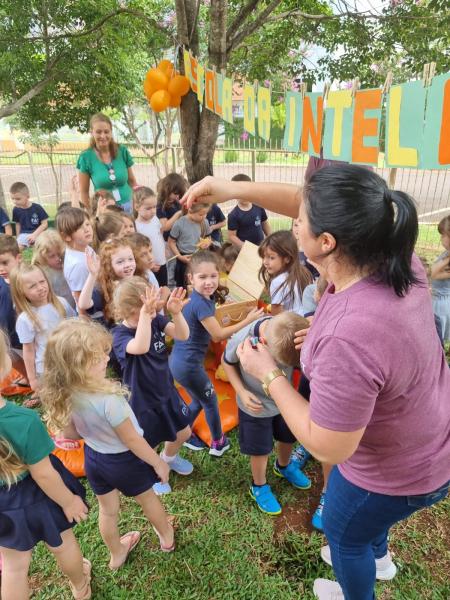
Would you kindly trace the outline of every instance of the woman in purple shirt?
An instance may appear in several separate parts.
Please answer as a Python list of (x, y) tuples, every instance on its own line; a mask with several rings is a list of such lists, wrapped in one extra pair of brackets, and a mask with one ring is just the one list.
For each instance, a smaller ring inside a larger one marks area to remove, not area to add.
[(418, 230), (417, 213), (412, 199), (402, 192), (389, 190), (384, 180), (366, 169), (352, 165), (322, 168), (313, 175), (303, 190), (287, 185), (221, 181), (209, 177), (191, 187), (185, 198), (185, 202), (223, 201), (238, 197), (292, 217), (298, 213), (301, 243), (307, 258), (317, 264), (330, 284), (321, 301), (301, 350), (301, 366), (311, 384), (310, 403), (304, 399), (277, 368), (266, 348), (260, 344), (255, 349), (246, 341), (240, 350), (240, 362), (249, 373), (260, 380), (277, 404), (290, 429), (308, 450), (321, 461), (335, 465), (329, 479), (323, 518), (324, 531), (330, 544), (322, 549), (322, 558), (332, 564), (338, 583), (318, 578), (314, 584), (315, 596), (322, 600), (373, 600), (375, 578), (391, 579), (397, 571), (388, 551), (388, 532), (391, 526), (420, 509), (431, 505), (447, 496), (450, 476), (450, 372), (435, 329), (431, 301), (424, 271), (413, 252)]

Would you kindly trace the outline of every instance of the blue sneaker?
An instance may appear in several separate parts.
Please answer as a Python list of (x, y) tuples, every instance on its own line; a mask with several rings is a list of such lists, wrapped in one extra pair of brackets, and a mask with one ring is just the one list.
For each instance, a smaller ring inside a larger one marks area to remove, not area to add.
[(209, 454), (213, 456), (220, 457), (230, 448), (230, 442), (228, 438), (223, 434), (221, 439), (216, 441), (212, 441), (210, 449)]
[(303, 470), (307, 462), (311, 457), (311, 454), (300, 444), (296, 449), (294, 449), (291, 455), (291, 460), (297, 463), (299, 470)]
[(183, 445), (193, 451), (199, 451), (204, 450), (208, 447), (207, 446), (199, 437), (194, 434), (191, 435), (191, 436)]
[(295, 488), (305, 490), (311, 488), (311, 482), (309, 478), (299, 469), (296, 462), (291, 460), (287, 466), (283, 468), (279, 466), (277, 461), (275, 462), (273, 470), (275, 474), (279, 477), (283, 477), (289, 481)]
[(282, 510), (280, 505), (277, 499), (273, 493), (270, 486), (266, 484), (262, 486), (256, 486), (252, 485), (250, 488), (249, 493), (251, 497), (256, 503), (261, 511), (266, 514), (274, 516), (281, 514)]
[(313, 527), (314, 527), (320, 531), (323, 531), (322, 519), (322, 515), (324, 507), (325, 501), (325, 492), (322, 492), (317, 509), (316, 510), (313, 515), (312, 519), (312, 523)]
[(167, 463), (171, 470), (172, 470), (180, 475), (188, 475), (192, 473), (193, 469), (193, 465), (188, 460), (184, 459), (177, 454), (171, 462)]
[(169, 483), (156, 482), (152, 487), (154, 493), (158, 496), (171, 493), (171, 487)]

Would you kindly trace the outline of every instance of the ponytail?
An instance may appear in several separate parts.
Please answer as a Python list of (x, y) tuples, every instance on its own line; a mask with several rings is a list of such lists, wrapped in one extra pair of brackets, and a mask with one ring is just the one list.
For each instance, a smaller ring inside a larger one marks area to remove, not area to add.
[(394, 209), (394, 215), (391, 233), (389, 239), (386, 259), (380, 273), (383, 281), (388, 285), (393, 288), (398, 296), (404, 296), (411, 285), (417, 284), (418, 280), (412, 271), (411, 262), (418, 233), (418, 223), (417, 212), (413, 200), (404, 192), (386, 189), (384, 196), (385, 202), (392, 205)]

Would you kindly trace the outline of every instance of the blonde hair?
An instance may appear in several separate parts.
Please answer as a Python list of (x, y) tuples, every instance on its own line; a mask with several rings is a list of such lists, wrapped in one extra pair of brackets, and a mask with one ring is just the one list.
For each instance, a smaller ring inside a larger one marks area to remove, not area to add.
[[(0, 479), (5, 482), (9, 488), (19, 480), (19, 475), (26, 470), (24, 463), (19, 459), (11, 445), (7, 439), (0, 437)], [(0, 374), (3, 378), (7, 369), (7, 359), (9, 352), (9, 346), (8, 339), (5, 333), (0, 328)]]
[(143, 304), (141, 296), (145, 295), (145, 291), (149, 284), (142, 277), (134, 276), (129, 279), (123, 280), (119, 283), (114, 292), (113, 299), (114, 309), (116, 320), (125, 320), (132, 314), (141, 309)]
[[(93, 127), (96, 122), (100, 122), (107, 123), (111, 130), (111, 135), (113, 131), (113, 125), (111, 120), (108, 116), (103, 113), (96, 113), (91, 117), (90, 122), (90, 130), (92, 131)], [(111, 140), (109, 144), (109, 149), (111, 156), (111, 160), (114, 160), (116, 158), (118, 151), (118, 145), (111, 136)], [(91, 148), (96, 148), (95, 140), (91, 134), (89, 146)]]
[[(203, 210), (210, 210), (211, 205), (207, 203), (194, 203), (190, 208), (186, 210), (185, 214), (195, 214)], [(207, 233), (207, 224), (205, 223), (206, 215), (202, 222), (200, 223), (201, 237), (206, 237)], [(182, 208), (185, 210), (185, 207)]]
[(101, 325), (93, 321), (76, 318), (61, 322), (53, 331), (48, 339), (44, 357), (44, 372), (40, 394), (44, 410), (44, 419), (51, 431), (58, 431), (66, 427), (70, 420), (72, 409), (72, 395), (78, 392), (113, 394), (128, 397), (128, 391), (118, 382), (105, 377), (102, 381), (97, 377), (89, 376), (89, 369), (103, 359), (103, 355), (110, 352), (112, 340), (110, 333)]
[(63, 255), (65, 250), (65, 245), (59, 233), (53, 229), (48, 229), (41, 233), (34, 244), (33, 254), (31, 264), (43, 267), (47, 267), (47, 255), (51, 250), (56, 248), (60, 255)]
[(151, 198), (156, 197), (155, 192), (151, 188), (144, 186), (140, 186), (135, 188), (133, 192), (132, 205), (133, 203), (133, 210), (135, 218), (138, 216), (137, 210), (139, 209), (147, 198)]
[(309, 327), (310, 323), (307, 319), (293, 312), (282, 312), (271, 319), (268, 323), (265, 332), (265, 336), (268, 348), (274, 360), (282, 365), (291, 366), (298, 366), (300, 362), (300, 351), (295, 349), (294, 340), (295, 332)]
[(54, 292), (46, 273), (43, 268), (37, 265), (30, 265), (25, 262), (21, 262), (12, 271), (10, 277), (11, 291), (12, 297), (17, 313), (17, 314), (24, 313), (29, 317), (31, 321), (38, 331), (42, 330), (42, 325), (32, 305), (25, 295), (23, 283), (23, 277), (28, 274), (36, 270), (41, 272), (47, 283), (48, 287), (48, 303), (52, 304), (62, 318), (66, 318), (66, 312), (64, 307)]

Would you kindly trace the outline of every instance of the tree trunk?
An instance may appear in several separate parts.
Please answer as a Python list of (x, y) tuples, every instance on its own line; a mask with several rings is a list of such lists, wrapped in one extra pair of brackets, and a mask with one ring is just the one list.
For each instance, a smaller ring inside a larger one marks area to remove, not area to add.
[[(191, 91), (183, 99), (180, 110), (181, 132), (181, 142), (183, 147), (187, 178), (191, 184), (208, 175), (213, 175), (213, 161), (218, 131), (219, 117), (199, 103), (196, 95)], [(226, 22), (227, 2), (223, 0), (211, 0), (210, 13), (210, 26), (208, 56), (208, 64), (216, 67), (219, 71), (226, 66)], [(195, 0), (177, 0), (176, 5), (179, 43), (182, 44), (198, 57), (197, 5)], [(184, 72), (183, 56), (180, 48), (179, 61)]]

